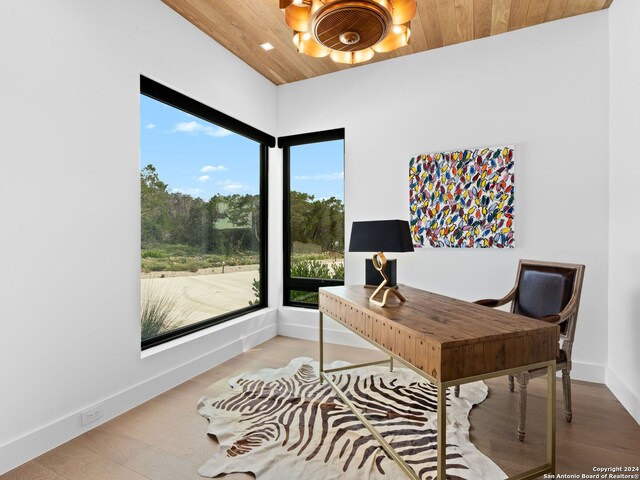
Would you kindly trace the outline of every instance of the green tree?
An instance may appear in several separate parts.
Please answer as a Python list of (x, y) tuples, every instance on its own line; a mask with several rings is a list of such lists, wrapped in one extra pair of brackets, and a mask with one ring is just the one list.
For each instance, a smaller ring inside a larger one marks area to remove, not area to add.
[(291, 191), (290, 196), (291, 215), (290, 216), (292, 237), (291, 241), (319, 245), (322, 251), (342, 251), (344, 247), (344, 205), (342, 201), (334, 197), (323, 200), (315, 200), (314, 196), (301, 192)]
[(191, 212), (199, 199), (195, 199), (189, 195), (178, 192), (169, 195), (167, 204), (169, 219), (169, 223), (167, 226), (170, 237), (170, 243), (179, 244), (200, 245), (202, 229), (191, 217)]
[(231, 224), (237, 227), (249, 227), (255, 240), (260, 243), (260, 207), (259, 202), (260, 200), (258, 195), (244, 195), (234, 194), (226, 198), (227, 206), (226, 215)]
[(290, 217), (292, 237), (292, 242), (311, 243), (312, 237), (310, 233), (313, 229), (313, 225), (312, 207), (315, 197), (304, 192), (290, 191)]
[(321, 243), (324, 251), (340, 252), (344, 250), (344, 205), (342, 201), (334, 197), (324, 200), (326, 214), (325, 227), (322, 234)]
[(199, 246), (203, 251), (207, 251), (207, 238), (206, 233), (208, 214), (207, 209), (207, 205), (201, 198), (191, 199), (189, 207), (185, 212), (186, 217), (182, 222), (183, 228), (180, 232), (179, 241), (192, 246)]
[(206, 251), (221, 254), (228, 254), (228, 242), (220, 230), (216, 228), (216, 223), (226, 215), (221, 211), (225, 200), (221, 195), (215, 195), (206, 203), (205, 216), (205, 226)]
[(169, 218), (167, 206), (169, 199), (169, 194), (167, 190), (167, 184), (161, 181), (154, 166), (150, 164), (143, 168), (140, 174), (141, 186), (141, 232), (143, 244), (166, 241), (166, 234), (169, 223)]

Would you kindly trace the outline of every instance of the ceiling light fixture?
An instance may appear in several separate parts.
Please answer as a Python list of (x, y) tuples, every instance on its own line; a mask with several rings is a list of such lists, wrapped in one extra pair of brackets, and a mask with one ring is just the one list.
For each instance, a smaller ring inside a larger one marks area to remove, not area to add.
[(416, 0), (280, 0), (280, 8), (284, 11), (286, 24), (293, 30), (293, 41), (299, 51), (313, 57), (324, 57), (328, 55), (334, 61), (340, 63), (354, 64), (370, 60), (377, 53), (388, 52), (408, 44), (410, 35), (410, 22), (416, 12)]
[(274, 47), (271, 43), (267, 42), (264, 43), (259, 46), (264, 50), (267, 51), (269, 51), (275, 48)]

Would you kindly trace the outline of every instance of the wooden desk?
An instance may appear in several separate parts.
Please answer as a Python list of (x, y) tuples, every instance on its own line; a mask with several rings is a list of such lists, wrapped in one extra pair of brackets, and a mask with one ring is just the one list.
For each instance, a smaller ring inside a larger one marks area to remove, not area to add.
[[(320, 381), (327, 381), (410, 478), (418, 479), (414, 471), (392, 448), (337, 387), (328, 374), (336, 371), (389, 362), (392, 370), (394, 358), (438, 386), (438, 403), (437, 470), (439, 479), (445, 479), (446, 411), (446, 388), (483, 379), (546, 367), (548, 380), (547, 409), (547, 463), (511, 478), (516, 479), (532, 479), (547, 473), (555, 473), (555, 363), (558, 352), (559, 327), (537, 320), (405, 286), (400, 287), (407, 303), (392, 303), (383, 308), (369, 303), (370, 291), (362, 286), (321, 287), (319, 301), (320, 343)], [(323, 315), (327, 315), (371, 343), (389, 356), (389, 360), (327, 370), (323, 366)]]

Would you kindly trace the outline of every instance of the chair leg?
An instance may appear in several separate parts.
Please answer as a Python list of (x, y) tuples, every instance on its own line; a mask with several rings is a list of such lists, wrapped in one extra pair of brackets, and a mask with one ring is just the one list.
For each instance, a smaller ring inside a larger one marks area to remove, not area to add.
[(571, 392), (571, 385), (570, 372), (566, 369), (562, 369), (562, 375), (563, 391), (565, 410), (565, 417), (567, 422), (572, 422), (572, 415)]
[(525, 372), (517, 375), (520, 396), (519, 401), (519, 408), (518, 431), (518, 439), (522, 442), (524, 441), (525, 433), (526, 414), (527, 394), (527, 386), (529, 382), (529, 372)]
[(514, 376), (512, 375), (508, 375), (508, 382), (509, 390), (512, 392), (514, 392)]
[(455, 387), (454, 385), (454, 393), (455, 397), (459, 397), (460, 393), (460, 385), (456, 385)]

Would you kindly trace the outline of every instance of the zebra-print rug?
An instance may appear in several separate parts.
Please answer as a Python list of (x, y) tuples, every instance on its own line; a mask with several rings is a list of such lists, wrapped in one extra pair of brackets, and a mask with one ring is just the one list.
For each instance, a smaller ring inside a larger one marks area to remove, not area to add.
[[(198, 470), (200, 475), (209, 477), (236, 472), (253, 472), (259, 480), (401, 479), (405, 476), (359, 421), (325, 383), (321, 386), (318, 380), (318, 363), (309, 358), (297, 358), (281, 369), (264, 369), (254, 373), (245, 373), (229, 380), (231, 392), (219, 398), (201, 398), (197, 411), (209, 420), (208, 433), (218, 438), (220, 448), (216, 455)], [(334, 379), (386, 439), (419, 474), (422, 480), (436, 477), (436, 387), (406, 368), (394, 368), (393, 372), (383, 365), (336, 373)], [(450, 389), (447, 402), (447, 479), (502, 479), (507, 476), (470, 442), (468, 416), (471, 408), (486, 398), (489, 389), (482, 381), (461, 386), (460, 398), (456, 398)], [(345, 362), (335, 362), (326, 368), (349, 365)]]

